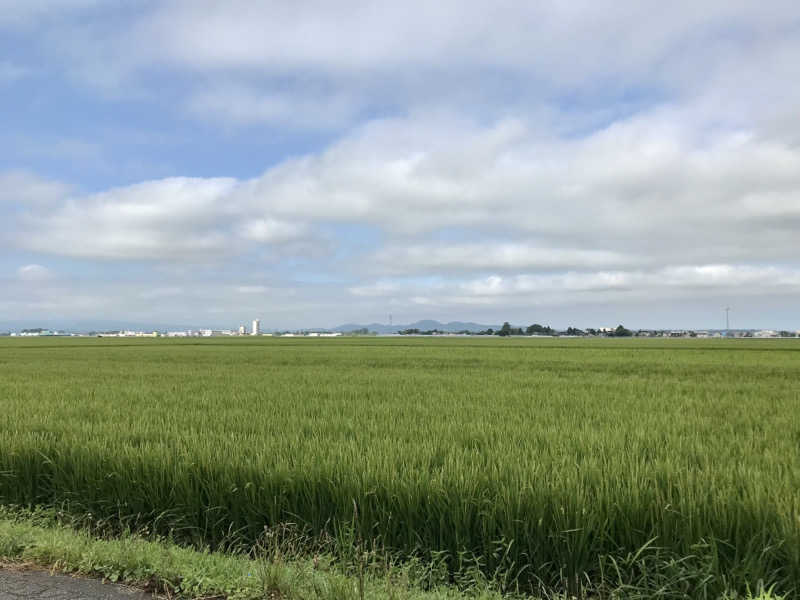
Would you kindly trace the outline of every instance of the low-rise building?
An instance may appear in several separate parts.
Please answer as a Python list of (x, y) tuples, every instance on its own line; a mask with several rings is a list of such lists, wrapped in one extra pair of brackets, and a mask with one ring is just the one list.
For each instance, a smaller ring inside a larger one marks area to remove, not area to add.
[(779, 337), (778, 332), (773, 330), (762, 330), (754, 333), (752, 337), (761, 338), (774, 338)]

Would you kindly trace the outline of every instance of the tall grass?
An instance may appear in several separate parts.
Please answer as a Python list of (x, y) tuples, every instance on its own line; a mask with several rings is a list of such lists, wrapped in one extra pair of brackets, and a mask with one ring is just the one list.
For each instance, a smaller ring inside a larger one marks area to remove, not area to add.
[(660, 597), (712, 597), (760, 586), (789, 596), (800, 592), (800, 347), (792, 341), (486, 340), (249, 340), (182, 341), (8, 340), (0, 343), (0, 503), (61, 506), (99, 518), (141, 523), (183, 540), (212, 546), (255, 543), (267, 528), (295, 522), (314, 538), (360, 539), (393, 555), (441, 561), (454, 577), (477, 567), (507, 589), (603, 593), (603, 589), (637, 588), (663, 592)]

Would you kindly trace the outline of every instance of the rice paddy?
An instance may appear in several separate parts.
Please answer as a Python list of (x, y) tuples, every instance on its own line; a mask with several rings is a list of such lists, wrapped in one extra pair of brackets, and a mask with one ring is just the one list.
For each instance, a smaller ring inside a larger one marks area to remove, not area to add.
[(606, 589), (660, 590), (659, 597), (716, 597), (760, 585), (791, 597), (800, 591), (800, 343), (796, 340), (681, 340), (408, 338), (143, 340), (43, 339), (0, 340), (0, 504), (55, 507), (115, 522), (141, 524), (186, 543), (215, 547), (254, 544), (270, 529), (290, 522), (308, 534), (309, 552), (325, 537), (378, 547), (393, 557), (442, 561), (454, 582), (466, 568), (477, 568), (504, 588), (534, 593), (557, 592), (603, 596)]

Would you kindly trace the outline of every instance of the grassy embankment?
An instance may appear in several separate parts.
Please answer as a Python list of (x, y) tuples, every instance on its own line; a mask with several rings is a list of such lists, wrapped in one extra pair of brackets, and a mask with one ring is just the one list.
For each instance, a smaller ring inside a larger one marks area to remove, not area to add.
[(214, 552), (183, 547), (171, 541), (125, 532), (112, 538), (106, 538), (89, 528), (76, 529), (66, 524), (52, 511), (21, 511), (0, 508), (0, 569), (27, 569), (46, 568), (51, 571), (101, 578), (106, 581), (133, 585), (162, 597), (240, 600), (370, 600), (374, 599), (419, 600), (465, 600), (465, 593), (473, 600), (502, 600), (500, 594), (483, 578), (476, 578), (468, 590), (459, 591), (446, 584), (429, 566), (403, 564), (379, 563), (369, 554), (363, 555), (359, 563), (345, 566), (326, 555), (309, 557), (297, 553), (302, 549), (283, 544), (260, 545), (255, 557), (247, 554)]
[(184, 544), (242, 551), (286, 523), (295, 523), (309, 555), (320, 548), (346, 559), (353, 541), (377, 555), (446, 566), (450, 579), (464, 587), (478, 568), (498, 590), (540, 593), (583, 592), (609, 596), (614, 590), (660, 593), (662, 597), (720, 596), (761, 585), (791, 596), (800, 590), (800, 344), (793, 341), (712, 341), (427, 339), (128, 341), (129, 340), (38, 340), (0, 341), (0, 396), (4, 405), (0, 435), (0, 503), (50, 506), (89, 520), (101, 518), (106, 532), (145, 528)]

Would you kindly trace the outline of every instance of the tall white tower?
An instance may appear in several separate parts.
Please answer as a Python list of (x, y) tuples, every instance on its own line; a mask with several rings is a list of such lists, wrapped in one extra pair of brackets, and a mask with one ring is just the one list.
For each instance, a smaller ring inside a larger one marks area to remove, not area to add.
[(251, 335), (260, 335), (260, 320), (255, 318), (252, 322), (252, 328)]

